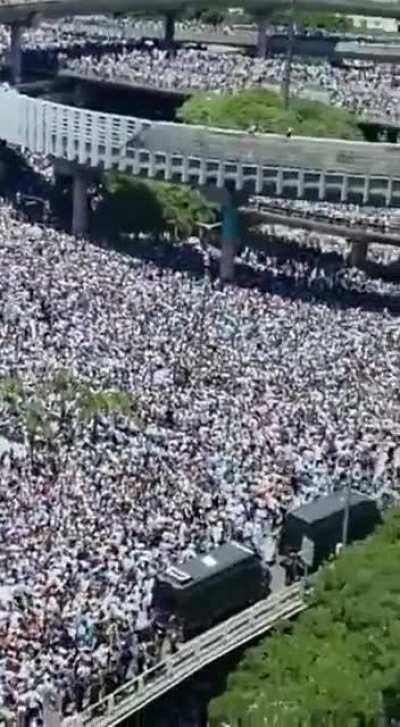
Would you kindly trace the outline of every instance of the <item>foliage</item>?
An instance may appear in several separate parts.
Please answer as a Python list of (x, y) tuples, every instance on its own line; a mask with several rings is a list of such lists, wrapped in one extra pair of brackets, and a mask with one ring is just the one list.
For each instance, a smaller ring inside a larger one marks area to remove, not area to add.
[(243, 91), (233, 95), (229, 94), (221, 95), (201, 94), (195, 95), (186, 101), (181, 108), (180, 116), (186, 123), (245, 130), (254, 127), (260, 132), (285, 133), (291, 127), (294, 135), (329, 137), (345, 139), (363, 138), (355, 118), (351, 113), (345, 110), (327, 106), (320, 102), (294, 98), (289, 109), (284, 108), (283, 100), (278, 93), (264, 89)]
[(120, 416), (127, 418), (137, 417), (137, 403), (135, 397), (128, 392), (117, 389), (98, 388), (79, 382), (65, 369), (59, 369), (51, 378), (31, 384), (16, 377), (6, 377), (0, 381), (0, 400), (3, 409), (8, 410), (15, 417), (27, 441), (32, 458), (37, 447), (54, 444), (59, 440), (70, 441), (69, 412), (74, 409), (83, 428), (90, 422), (92, 439), (96, 439), (99, 418), (102, 414), (112, 417)]
[[(337, 32), (350, 32), (354, 29), (354, 25), (350, 17), (322, 11), (309, 11), (300, 9), (296, 9), (294, 13), (294, 20), (298, 29), (302, 28), (313, 29), (322, 29), (326, 31)], [(273, 24), (286, 25), (290, 19), (290, 10), (285, 13), (279, 13), (273, 16)]]
[[(294, 13), (294, 19), (298, 29), (321, 29), (334, 32), (351, 32), (354, 27), (352, 19), (348, 16), (322, 11), (311, 11), (295, 8)], [(199, 13), (195, 13), (194, 17), (198, 18), (207, 23), (214, 24), (225, 22), (227, 25), (232, 24), (253, 24), (257, 22), (257, 16), (250, 13), (241, 8), (234, 8), (224, 13), (212, 7), (210, 7)], [(275, 26), (280, 25), (286, 25), (290, 22), (291, 13), (290, 9), (283, 12), (274, 12), (271, 18), (271, 24)]]
[(224, 22), (224, 13), (213, 7), (209, 7), (201, 11), (198, 16), (198, 19), (203, 23), (215, 26), (220, 25)]
[(28, 384), (24, 384), (22, 380), (17, 377), (5, 377), (0, 383), (0, 400), (4, 408), (8, 408), (11, 414), (17, 417), (29, 443), (32, 450), (34, 442), (40, 440), (45, 441), (51, 437), (51, 417), (47, 414), (44, 402), (44, 387), (40, 384), (36, 389)]
[(156, 235), (166, 231), (170, 232), (176, 238), (185, 238), (196, 230), (196, 222), (209, 222), (214, 218), (215, 208), (198, 190), (193, 190), (189, 187), (154, 181), (138, 181), (133, 178), (119, 174), (109, 176), (106, 181), (103, 199), (97, 211), (97, 225), (103, 233), (118, 235), (125, 234), (152, 233)]
[(243, 725), (273, 724), (286, 727), (375, 727), (382, 716), (396, 721), (400, 716), (400, 700), (398, 689), (400, 682), (400, 666), (398, 655), (400, 640), (400, 581), (398, 577), (398, 565), (400, 557), (400, 514), (398, 510), (393, 512), (375, 534), (364, 542), (348, 548), (335, 563), (325, 567), (318, 577), (310, 606), (284, 633), (276, 633), (247, 652), (235, 672), (229, 677), (227, 691), (211, 704), (211, 726), (216, 727), (226, 722), (235, 725), (240, 717)]

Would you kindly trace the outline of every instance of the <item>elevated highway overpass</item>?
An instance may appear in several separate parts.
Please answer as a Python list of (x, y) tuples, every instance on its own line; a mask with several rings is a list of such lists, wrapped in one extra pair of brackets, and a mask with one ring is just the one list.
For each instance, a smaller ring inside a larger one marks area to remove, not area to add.
[[(400, 41), (393, 38), (389, 41), (381, 38), (372, 42), (356, 39), (343, 40), (335, 36), (316, 37), (299, 33), (294, 36), (294, 55), (310, 57), (321, 57), (330, 60), (341, 60), (345, 59), (368, 60), (375, 62), (400, 63)], [(229, 33), (219, 29), (201, 29), (185, 28), (177, 26), (175, 30), (174, 39), (177, 44), (194, 44), (206, 46), (228, 46), (232, 48), (252, 50), (258, 47), (258, 34), (256, 29), (245, 29), (235, 28)], [(122, 40), (133, 42), (143, 40), (164, 41), (164, 31), (162, 26), (149, 22), (143, 22), (138, 25), (134, 24), (125, 28)], [(286, 52), (288, 43), (288, 34), (274, 33), (268, 36), (268, 50), (273, 54), (281, 54)], [(90, 32), (91, 28), (99, 32), (106, 31), (107, 26), (91, 24), (81, 22), (82, 32)]]
[(251, 224), (266, 224), (306, 230), (328, 236), (336, 237), (352, 242), (350, 261), (352, 265), (356, 266), (364, 264), (369, 243), (388, 245), (400, 248), (400, 229), (390, 228), (384, 231), (368, 224), (364, 225), (357, 224), (351, 225), (333, 220), (327, 216), (323, 219), (315, 219), (306, 217), (299, 211), (290, 212), (265, 205), (261, 202), (258, 208), (250, 207), (245, 207), (240, 210), (245, 215)]
[[(111, 0), (39, 0), (0, 0), (0, 22), (11, 26), (10, 65), (12, 82), (16, 84), (21, 81), (21, 45), (22, 27), (39, 25), (43, 18), (53, 19), (65, 16), (111, 13), (142, 12), (146, 14), (162, 15), (165, 19), (164, 40), (170, 45), (175, 37), (175, 19), (178, 13), (188, 8), (192, 11), (200, 10), (206, 6), (206, 0)], [(265, 57), (268, 42), (266, 34), (269, 19), (274, 12), (293, 8), (293, 0), (242, 0), (241, 5), (254, 16), (257, 26), (257, 32), (240, 31), (230, 38), (235, 46), (256, 46), (258, 55)], [(400, 18), (400, 0), (321, 0), (296, 0), (296, 8), (348, 14), (355, 13), (379, 17)], [(370, 58), (369, 52), (375, 60), (383, 60), (396, 63), (398, 59), (398, 52), (392, 54), (385, 46), (379, 49), (357, 48), (355, 44), (338, 44), (337, 50), (334, 41), (326, 39), (319, 42), (313, 39), (305, 40), (296, 39), (296, 52), (314, 55), (321, 53), (333, 58)], [(222, 34), (192, 34), (181, 30), (178, 39), (182, 42), (229, 42), (229, 36)], [(213, 6), (216, 10), (230, 8), (231, 0), (217, 0)], [(153, 30), (148, 37), (157, 37), (158, 33)], [(278, 41), (278, 46), (282, 46), (282, 41)]]
[[(40, 17), (55, 18), (70, 15), (86, 15), (91, 14), (142, 11), (146, 13), (165, 14), (182, 11), (185, 7), (192, 10), (203, 9), (207, 4), (206, 0), (0, 0), (0, 23), (28, 22), (35, 14)], [(346, 14), (359, 14), (379, 17), (400, 18), (400, 0), (296, 0), (296, 7), (307, 10), (316, 11), (338, 12)], [(275, 10), (281, 11), (292, 7), (292, 0), (241, 0), (240, 5), (256, 15), (266, 17)], [(216, 0), (213, 5), (214, 10), (229, 8), (232, 4), (231, 0)]]
[(400, 63), (400, 43), (360, 43), (347, 41), (336, 43), (333, 54), (336, 59), (350, 59), (375, 62), (396, 64)]
[(52, 157), (59, 169), (73, 177), (73, 214), (72, 229), (75, 235), (83, 234), (87, 227), (87, 196), (88, 172), (101, 173), (112, 170), (144, 177), (188, 184), (215, 191), (220, 197), (227, 220), (223, 236), (222, 277), (229, 279), (233, 277), (235, 250), (235, 235), (232, 231), (233, 205), (226, 200), (235, 196), (261, 195), (302, 199), (337, 201), (382, 206), (400, 206), (400, 145), (299, 137), (288, 138), (272, 134), (258, 134), (165, 122), (154, 122), (139, 118), (103, 113), (32, 98), (4, 88), (0, 90), (0, 139), (17, 148)]

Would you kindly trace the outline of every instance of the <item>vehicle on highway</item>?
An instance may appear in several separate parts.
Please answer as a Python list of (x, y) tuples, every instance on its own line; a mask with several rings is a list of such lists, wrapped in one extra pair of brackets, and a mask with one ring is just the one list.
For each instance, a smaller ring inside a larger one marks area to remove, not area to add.
[(251, 550), (236, 542), (230, 542), (196, 558), (188, 559), (178, 566), (171, 567), (157, 579), (154, 594), (154, 604), (157, 614), (157, 621), (162, 624), (167, 623), (171, 618), (175, 618), (179, 624), (185, 639), (192, 637), (245, 608), (269, 594), (270, 574), (259, 556)]
[[(230, 542), (197, 557), (186, 560), (177, 566), (172, 566), (157, 578), (154, 593), (154, 604), (157, 622), (161, 627), (174, 620), (186, 641), (270, 594), (271, 571), (258, 555), (249, 548), (235, 542)], [(287, 514), (282, 529), (279, 547), (279, 555), (275, 568), (285, 569), (287, 585), (305, 574), (314, 572), (326, 559), (337, 553), (342, 540), (345, 510), (348, 503), (348, 543), (362, 539), (372, 532), (381, 519), (380, 512), (374, 500), (356, 492), (347, 493), (339, 492), (315, 500)]]
[(347, 493), (338, 492), (317, 499), (290, 512), (286, 516), (281, 535), (280, 548), (281, 555), (290, 559), (290, 554), (297, 554), (306, 565), (309, 571), (315, 570), (328, 558), (336, 552), (338, 545), (342, 542), (345, 511), (348, 504), (348, 524), (347, 543), (363, 539), (372, 532), (375, 527), (381, 520), (381, 514), (374, 500), (358, 492), (351, 492), (347, 498)]

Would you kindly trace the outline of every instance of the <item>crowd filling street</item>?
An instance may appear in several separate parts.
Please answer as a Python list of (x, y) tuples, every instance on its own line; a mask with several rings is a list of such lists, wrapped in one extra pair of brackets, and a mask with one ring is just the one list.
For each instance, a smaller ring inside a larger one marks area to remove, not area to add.
[(249, 198), (249, 203), (252, 208), (261, 210), (267, 208), (291, 217), (293, 216), (329, 222), (334, 224), (378, 230), (382, 232), (398, 232), (400, 228), (400, 216), (398, 210), (393, 209), (377, 208), (350, 203), (345, 205), (319, 201), (310, 202), (306, 200), (272, 198), (264, 196), (255, 196)]
[[(233, 93), (240, 90), (282, 84), (286, 61), (283, 56), (264, 59), (250, 57), (240, 52), (224, 52), (213, 50), (181, 49), (173, 56), (166, 50), (148, 48), (132, 50), (114, 54), (104, 54), (100, 57), (86, 56), (66, 60), (66, 67), (71, 71), (109, 81), (123, 80), (135, 84), (168, 89), (202, 91), (211, 91), (217, 93)], [(291, 87), (294, 94), (310, 95), (316, 92), (322, 92), (331, 104), (346, 108), (361, 116), (384, 116), (396, 122), (399, 118), (399, 104), (400, 94), (397, 85), (397, 79), (390, 65), (366, 63), (355, 66), (336, 67), (327, 62), (313, 62), (309, 59), (295, 58), (292, 65), (291, 78)]]
[[(235, 537), (263, 555), (266, 542), (276, 537), (287, 509), (350, 484), (382, 501), (396, 493), (400, 468), (399, 425), (399, 328), (391, 307), (399, 297), (399, 287), (345, 266), (343, 259), (324, 263), (311, 240), (296, 238), (299, 254), (284, 257), (272, 250), (264, 254), (245, 249), (241, 262), (258, 272), (258, 284), (221, 287), (213, 277), (167, 269), (91, 245), (52, 228), (24, 223), (4, 201), (0, 208), (1, 316), (1, 381), (21, 381), (33, 397), (42, 384), (56, 379), (61, 371), (96, 391), (110, 388), (129, 393), (136, 400), (132, 414), (101, 412), (95, 428), (79, 415), (78, 398), (71, 397), (64, 407), (61, 393), (53, 390), (43, 405), (57, 426), (50, 437), (39, 437), (35, 447), (17, 413), (23, 404), (17, 389), (14, 407), (2, 390), (1, 403), (2, 436), (15, 447), (4, 446), (1, 457), (0, 588), (0, 696), (3, 708), (22, 711), (31, 722), (39, 718), (43, 693), (52, 688), (61, 696), (64, 715), (73, 714), (177, 648), (179, 629), (173, 622), (165, 631), (156, 628), (151, 596), (156, 575), (170, 565)], [(192, 238), (191, 245), (203, 255), (199, 242)], [(276, 240), (285, 231), (273, 230)]]
[[(279, 56), (263, 59), (253, 58), (240, 51), (216, 49), (181, 48), (174, 54), (167, 50), (158, 48), (150, 41), (146, 41), (146, 47), (132, 47), (133, 41), (140, 41), (149, 22), (118, 20), (111, 22), (99, 16), (89, 23), (87, 19), (67, 19), (57, 23), (45, 23), (37, 29), (24, 32), (23, 43), (24, 50), (57, 57), (58, 68), (109, 81), (123, 81), (138, 85), (185, 91), (208, 91), (216, 93), (233, 93), (243, 89), (281, 84), (285, 71), (285, 57)], [(339, 68), (324, 60), (295, 57), (292, 65), (291, 86), (293, 94), (311, 95), (318, 91), (333, 105), (346, 108), (361, 116), (387, 118), (395, 122), (399, 120), (399, 97), (398, 78), (393, 66), (365, 61), (349, 61)], [(5, 61), (10, 40), (9, 31), (0, 25), (0, 57)], [(150, 25), (155, 33), (162, 35), (162, 23), (154, 20)], [(198, 24), (181, 22), (176, 28), (198, 28)], [(228, 25), (222, 30), (229, 37), (230, 30)], [(202, 30), (212, 30), (207, 25)]]
[[(63, 716), (72, 716), (180, 648), (181, 632), (176, 620), (160, 626), (154, 609), (153, 592), (156, 576), (171, 565), (235, 539), (269, 559), (287, 511), (327, 493), (352, 487), (386, 504), (399, 496), (400, 468), (400, 284), (380, 275), (349, 266), (343, 240), (269, 224), (263, 231), (268, 244), (257, 252), (244, 239), (235, 283), (222, 285), (215, 275), (215, 250), (194, 237), (179, 245), (162, 242), (156, 263), (143, 261), (135, 247), (129, 255), (100, 247), (44, 224), (29, 223), (11, 203), (0, 198), (0, 687), (0, 717), (18, 713), (22, 724), (41, 725), (43, 704), (48, 696), (58, 697)], [(282, 80), (282, 58), (259, 60), (238, 54), (184, 49), (173, 55), (151, 48), (63, 61), (70, 70), (112, 80), (120, 77), (139, 84), (228, 92)], [(390, 69), (382, 65), (342, 69), (295, 60), (292, 81), (296, 92), (310, 86), (326, 89), (332, 101), (361, 113), (381, 112), (397, 120), (397, 93)], [(263, 200), (283, 210), (389, 229), (396, 212), (330, 204)], [(57, 29), (32, 31), (26, 43), (63, 51), (74, 31)], [(398, 263), (397, 249), (371, 245), (368, 258), (377, 264)], [(103, 391), (129, 402), (129, 407), (99, 407)], [(50, 161), (30, 159), (33, 164), (51, 181)], [(91, 392), (91, 411), (82, 412), (82, 392)]]

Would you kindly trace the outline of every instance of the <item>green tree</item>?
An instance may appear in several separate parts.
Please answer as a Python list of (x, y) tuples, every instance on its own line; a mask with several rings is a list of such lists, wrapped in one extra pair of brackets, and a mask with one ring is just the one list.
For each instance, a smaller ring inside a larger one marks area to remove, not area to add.
[(217, 26), (224, 22), (224, 13), (213, 7), (210, 7), (203, 10), (197, 14), (197, 19), (206, 24)]
[(39, 444), (43, 444), (49, 442), (53, 435), (52, 422), (52, 418), (45, 404), (44, 389), (42, 385), (35, 387), (28, 383), (23, 382), (19, 377), (5, 377), (0, 383), (0, 399), (4, 407), (8, 408), (11, 414), (15, 417), (19, 425), (28, 445), (30, 457), (33, 463), (36, 449)]
[(212, 126), (216, 127), (247, 130), (252, 126), (256, 127), (257, 131), (284, 134), (290, 126), (295, 135), (328, 137), (346, 139), (358, 139), (363, 137), (358, 125), (356, 117), (346, 110), (332, 107), (317, 101), (311, 101), (293, 98), (289, 109), (285, 108), (281, 96), (276, 92), (264, 89), (254, 89), (240, 92), (236, 94), (215, 95), (207, 94), (196, 94), (186, 101), (180, 109), (180, 116), (186, 123)]
[(17, 377), (4, 377), (0, 382), (0, 399), (3, 404), (10, 409), (13, 414), (17, 413), (19, 408), (20, 402), (25, 396), (25, 388), (21, 379)]
[(101, 414), (115, 417), (122, 416), (130, 418), (136, 410), (136, 402), (133, 396), (126, 392), (115, 389), (94, 389), (87, 385), (79, 385), (77, 391), (77, 405), (81, 420), (90, 422), (92, 441), (96, 441), (98, 437), (98, 429)]
[(215, 216), (215, 205), (207, 200), (198, 190), (182, 185), (168, 185), (158, 182), (152, 186), (163, 211), (163, 216), (164, 228), (170, 232), (175, 239), (184, 239), (197, 230), (197, 222), (210, 222), (214, 220)]
[(41, 400), (33, 396), (26, 400), (21, 410), (21, 415), (22, 425), (27, 437), (31, 461), (34, 461), (36, 449), (39, 445), (47, 444), (51, 440), (53, 432), (51, 425), (51, 419)]
[(209, 222), (214, 218), (215, 208), (198, 190), (193, 190), (187, 186), (154, 181), (138, 181), (131, 177), (118, 174), (107, 177), (103, 198), (96, 213), (98, 229), (103, 233), (118, 235), (128, 234), (151, 233), (157, 236), (163, 232), (169, 232), (177, 239), (185, 238), (196, 229), (196, 222)]
[(148, 184), (120, 174), (111, 174), (106, 177), (102, 200), (96, 211), (95, 220), (96, 229), (103, 235), (113, 235), (161, 232), (163, 227), (163, 211), (156, 196)]
[[(294, 14), (294, 19), (297, 27), (307, 29), (320, 29), (333, 32), (350, 32), (354, 29), (354, 25), (352, 21), (349, 17), (332, 13), (321, 11), (310, 11), (299, 9), (295, 9)], [(289, 21), (289, 11), (274, 14), (272, 20), (273, 24), (286, 25)]]
[(119, 416), (140, 421), (138, 411), (137, 399), (131, 393), (114, 388), (97, 388), (78, 381), (65, 369), (60, 369), (47, 379), (33, 383), (25, 382), (16, 377), (6, 377), (0, 381), (0, 401), (15, 419), (28, 445), (31, 461), (34, 462), (36, 448), (61, 443), (68, 445), (73, 443), (72, 427), (69, 418), (73, 412), (84, 425), (90, 424), (92, 441), (97, 441), (100, 418), (102, 414), (116, 420)]
[(212, 703), (210, 713), (212, 727), (220, 726), (225, 722), (235, 725), (241, 720), (242, 727), (273, 723), (282, 727), (375, 727), (382, 715), (393, 720), (400, 719), (400, 666), (398, 655), (400, 640), (400, 581), (398, 577), (398, 566), (400, 555), (400, 512), (396, 509), (375, 534), (364, 542), (349, 547), (334, 564), (327, 565), (317, 577), (310, 607), (283, 632), (278, 632), (247, 651), (238, 668), (229, 678), (226, 692)]

